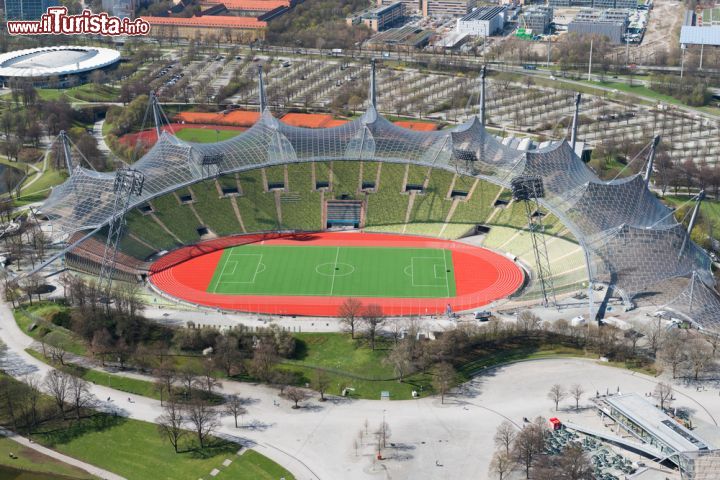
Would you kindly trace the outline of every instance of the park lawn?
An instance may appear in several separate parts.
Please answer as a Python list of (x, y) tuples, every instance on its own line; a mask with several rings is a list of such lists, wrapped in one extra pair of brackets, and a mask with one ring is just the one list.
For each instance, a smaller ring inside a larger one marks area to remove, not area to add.
[(407, 377), (403, 382), (396, 381), (393, 367), (383, 362), (391, 349), (391, 343), (383, 339), (379, 339), (374, 352), (364, 340), (352, 339), (349, 334), (335, 333), (300, 333), (295, 335), (297, 344), (295, 358), (283, 362), (281, 369), (294, 372), (301, 376), (301, 383), (311, 383), (318, 369), (325, 371), (330, 381), (330, 387), (327, 393), (333, 395), (341, 395), (343, 387), (350, 387), (356, 390), (349, 395), (354, 398), (379, 399), (381, 391), (389, 391), (392, 399), (410, 399), (412, 390), (422, 391), (427, 394), (432, 392), (430, 375), (418, 373)]
[(227, 140), (236, 136), (242, 132), (239, 130), (226, 130), (211, 128), (183, 128), (176, 132), (175, 136), (180, 139), (185, 141), (199, 143), (212, 143)]
[[(705, 198), (701, 204), (701, 214), (712, 224), (714, 228), (720, 227), (720, 201)], [(676, 208), (686, 203), (688, 203), (691, 208), (694, 202), (689, 202), (692, 198), (691, 196), (675, 195), (666, 195), (660, 199), (672, 207)]]
[[(191, 435), (181, 441), (180, 453), (175, 453), (171, 445), (161, 437), (154, 424), (125, 418), (105, 415), (97, 415), (78, 423), (73, 422), (67, 429), (56, 429), (35, 435), (36, 440), (43, 444), (63, 453), (93, 464), (133, 480), (172, 480), (208, 478), (211, 471), (216, 468), (220, 469), (224, 460), (228, 458), (234, 460), (238, 458), (235, 454), (239, 448), (238, 444), (214, 439), (214, 446), (200, 450), (196, 449), (194, 439)], [(272, 476), (277, 471), (288, 479), (294, 478), (277, 464), (257, 454), (245, 460), (247, 467), (255, 469), (263, 475), (246, 478), (280, 478)]]
[(29, 186), (21, 186), (19, 198), (16, 200), (28, 203), (36, 201), (40, 201), (45, 199), (49, 196), (51, 187), (57, 186), (62, 183), (67, 179), (67, 174), (63, 171), (59, 171), (48, 164), (48, 168), (43, 172), (38, 172), (28, 177), (24, 183), (26, 185), (39, 174), (41, 176)]
[(82, 356), (87, 356), (88, 354), (86, 346), (83, 340), (78, 336), (69, 330), (52, 323), (52, 319), (54, 315), (63, 314), (69, 315), (69, 307), (51, 302), (36, 302), (33, 306), (27, 305), (24, 308), (27, 312), (42, 319), (32, 331), (29, 330), (30, 326), (37, 321), (19, 309), (14, 310), (14, 314), (16, 322), (20, 329), (26, 334), (38, 341), (44, 340), (45, 342), (55, 346), (62, 345), (64, 350), (71, 353)]
[(58, 100), (64, 96), (68, 97), (68, 101), (96, 102), (111, 101), (116, 101), (119, 94), (119, 89), (108, 85), (97, 85), (89, 83), (78, 86), (65, 89), (39, 89), (38, 92), (39, 97), (44, 100)]
[(288, 480), (294, 479), (294, 476), (282, 467), (268, 458), (252, 450), (248, 450), (242, 455), (234, 459), (232, 464), (228, 467), (219, 468), (221, 473), (214, 477), (220, 480), (224, 479), (233, 480), (277, 480), (281, 478)]
[[(27, 478), (52, 480), (69, 479), (91, 479), (95, 477), (80, 469), (62, 462), (29, 448), (19, 444), (5, 437), (0, 437), (0, 479), (12, 479), (23, 480)], [(10, 476), (10, 472), (4, 473), (3, 466), (9, 467), (27, 472), (18, 477)], [(9, 457), (10, 452), (18, 457), (16, 460)], [(42, 476), (35, 476), (32, 474), (46, 474)], [(55, 474), (51, 477), (47, 474)]]

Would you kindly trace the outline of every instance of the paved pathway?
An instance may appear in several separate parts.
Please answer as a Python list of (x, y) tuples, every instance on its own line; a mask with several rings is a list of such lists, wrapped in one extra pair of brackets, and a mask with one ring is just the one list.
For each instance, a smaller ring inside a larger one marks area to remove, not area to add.
[[(568, 409), (555, 412), (552, 403), (546, 396), (550, 385), (560, 382), (564, 385), (581, 384), (589, 396), (608, 391), (636, 392), (643, 395), (652, 390), (659, 379), (577, 358), (524, 362), (491, 370), (464, 385), (443, 404), (436, 398), (403, 401), (355, 400), (333, 397), (323, 404), (314, 399), (305, 402), (305, 408), (293, 410), (289, 402), (277, 396), (277, 390), (263, 385), (222, 381), (223, 392), (240, 394), (247, 402), (248, 414), (242, 418), (242, 428), (235, 429), (231, 417), (223, 416), (219, 434), (229, 435), (287, 468), (300, 480), (365, 479), (375, 476), (394, 479), (487, 478), (487, 470), (494, 447), (493, 436), (496, 428), (505, 418), (520, 426), (524, 417), (533, 418), (537, 416), (568, 418), (572, 412)], [(23, 352), (32, 342), (16, 325), (6, 305), (0, 306), (0, 337), (10, 348), (0, 360), (0, 366), (16, 376), (33, 371), (43, 375), (52, 368)], [(676, 406), (690, 408), (697, 423), (711, 428), (720, 418), (720, 398), (716, 384), (706, 384), (707, 390), (698, 392), (693, 385), (676, 384)], [(162, 411), (158, 401), (135, 396), (128, 402), (128, 394), (94, 384), (92, 391), (101, 401), (101, 407), (139, 420), (154, 421)], [(387, 460), (375, 461), (373, 433), (384, 418), (390, 426), (392, 444), (383, 452)], [(356, 455), (354, 441), (359, 443)], [(560, 407), (569, 407), (570, 401)], [(581, 404), (588, 404), (586, 397)]]
[(18, 443), (19, 444), (65, 463), (81, 469), (97, 477), (107, 480), (127, 480), (121, 476), (87, 463), (68, 456), (33, 442), (26, 438), (0, 427), (0, 436), (4, 436)]

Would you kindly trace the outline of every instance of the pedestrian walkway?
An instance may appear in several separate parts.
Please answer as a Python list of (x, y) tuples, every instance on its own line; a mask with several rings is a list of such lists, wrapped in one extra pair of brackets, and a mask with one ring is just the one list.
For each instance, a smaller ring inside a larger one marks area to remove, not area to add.
[(0, 427), (0, 435), (18, 443), (19, 444), (67, 464), (81, 469), (97, 477), (107, 480), (126, 480), (126, 478), (95, 466), (68, 456), (33, 442), (27, 438), (21, 436), (4, 428)]

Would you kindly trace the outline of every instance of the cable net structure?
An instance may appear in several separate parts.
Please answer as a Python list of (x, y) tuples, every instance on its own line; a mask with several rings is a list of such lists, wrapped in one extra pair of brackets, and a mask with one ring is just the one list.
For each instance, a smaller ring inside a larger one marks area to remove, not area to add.
[[(522, 151), (505, 146), (485, 129), (478, 116), (449, 131), (411, 131), (395, 125), (378, 113), (372, 102), (364, 114), (354, 121), (333, 128), (313, 129), (290, 126), (277, 119), (265, 108), (258, 122), (246, 131), (229, 140), (208, 144), (185, 142), (164, 131), (155, 145), (131, 167), (145, 175), (143, 194), (132, 198), (131, 208), (165, 194), (208, 178), (207, 158), (214, 158), (213, 176), (278, 165), (320, 161), (371, 161), (416, 164), (474, 177), (508, 188), (514, 178), (524, 175), (540, 176), (546, 189), (541, 205), (557, 216), (583, 247), (590, 282), (606, 284), (630, 309), (638, 301), (653, 297), (653, 302), (678, 311), (702, 328), (720, 330), (720, 299), (715, 291), (710, 260), (704, 251), (690, 240), (687, 231), (675, 219), (671, 211), (651, 193), (640, 175), (609, 181), (600, 180), (584, 163), (565, 140), (536, 150)], [(41, 210), (60, 230), (69, 236), (79, 231), (99, 228), (111, 222), (114, 201), (113, 184), (115, 173), (100, 173), (77, 167), (66, 182), (54, 188)], [(689, 303), (676, 289), (672, 296), (666, 285), (671, 279), (687, 279), (686, 290), (694, 286), (695, 296)]]

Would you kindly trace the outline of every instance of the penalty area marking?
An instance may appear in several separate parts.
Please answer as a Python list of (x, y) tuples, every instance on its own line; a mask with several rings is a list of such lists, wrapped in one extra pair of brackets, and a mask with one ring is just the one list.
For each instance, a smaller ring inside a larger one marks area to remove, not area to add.
[[(217, 288), (220, 283), (227, 284), (254, 284), (258, 274), (264, 272), (266, 269), (266, 265), (262, 262), (263, 254), (241, 254), (232, 252), (223, 266), (220, 276), (215, 286), (214, 292), (216, 292)], [(256, 257), (257, 261), (253, 273), (251, 280), (223, 280), (223, 276), (236, 274), (237, 266), (242, 261), (238, 260), (230, 260), (234, 257)], [(224, 272), (229, 263), (233, 263), (233, 270), (230, 272)]]
[[(411, 277), (412, 285), (414, 287), (434, 287), (436, 288), (444, 286), (440, 284), (424, 284), (416, 283), (414, 276), (414, 272), (416, 271), (415, 264), (415, 260), (430, 260), (439, 261), (440, 257), (433, 257), (422, 256), (418, 257), (411, 257), (411, 264), (404, 268), (403, 272)], [(449, 297), (449, 283), (447, 275), (447, 262), (445, 257), (445, 253), (443, 250), (443, 256), (445, 275), (445, 285)], [(433, 263), (433, 277), (439, 281), (443, 278), (437, 276), (437, 267), (440, 266), (439, 263)], [(410, 273), (408, 273), (408, 268), (410, 268)]]

